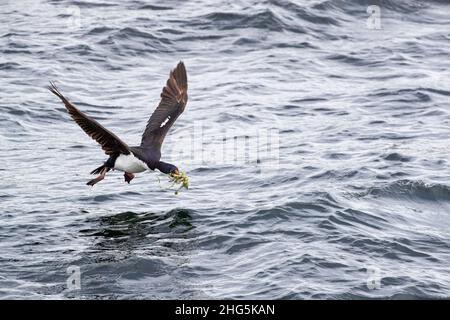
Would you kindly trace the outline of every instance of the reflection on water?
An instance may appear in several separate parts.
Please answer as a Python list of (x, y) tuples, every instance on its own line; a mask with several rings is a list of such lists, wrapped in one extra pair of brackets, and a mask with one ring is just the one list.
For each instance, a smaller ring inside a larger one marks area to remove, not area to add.
[[(79, 297), (85, 295), (95, 295), (100, 292), (104, 298), (105, 286), (113, 286), (107, 289), (113, 291), (105, 297), (114, 298), (122, 291), (121, 284), (132, 285), (137, 287), (143, 285), (142, 281), (148, 282), (143, 290), (151, 289), (154, 282), (157, 287), (160, 281), (169, 281), (168, 277), (174, 268), (181, 268), (189, 262), (189, 255), (195, 248), (196, 237), (191, 211), (187, 209), (174, 209), (166, 213), (160, 214), (149, 212), (138, 213), (129, 211), (97, 218), (89, 219), (86, 223), (96, 228), (80, 230), (82, 236), (93, 238), (93, 244), (84, 250), (76, 265), (83, 265), (82, 273), (83, 285), (79, 292), (66, 292), (67, 297)], [(151, 291), (139, 296), (153, 297)], [(186, 285), (183, 280), (180, 285), (186, 289)]]
[(127, 238), (144, 238), (149, 237), (153, 234), (164, 234), (164, 236), (170, 236), (170, 234), (179, 234), (186, 233), (195, 227), (191, 223), (190, 211), (185, 209), (174, 209), (162, 215), (150, 212), (137, 213), (128, 211), (109, 216), (101, 217), (97, 219), (89, 219), (90, 222), (97, 220), (99, 224), (97, 230), (79, 230), (87, 236), (103, 237), (106, 239), (113, 238), (117, 241), (122, 241)]

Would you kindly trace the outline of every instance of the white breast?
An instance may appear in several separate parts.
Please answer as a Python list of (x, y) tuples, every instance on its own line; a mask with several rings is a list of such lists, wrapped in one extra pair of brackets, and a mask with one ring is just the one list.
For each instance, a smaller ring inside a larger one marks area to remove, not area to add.
[(133, 173), (137, 173), (145, 171), (149, 169), (145, 162), (142, 161), (136, 157), (131, 153), (128, 155), (120, 154), (118, 158), (116, 160), (114, 165), (114, 169), (126, 172)]

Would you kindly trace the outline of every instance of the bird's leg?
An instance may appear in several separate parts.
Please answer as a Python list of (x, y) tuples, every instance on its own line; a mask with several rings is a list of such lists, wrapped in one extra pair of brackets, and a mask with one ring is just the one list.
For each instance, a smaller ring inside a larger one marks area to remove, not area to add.
[(87, 185), (93, 186), (97, 183), (105, 178), (106, 173), (108, 170), (107, 166), (106, 168), (105, 166), (101, 171), (99, 176), (94, 179), (93, 179), (88, 182), (87, 181)]
[(135, 177), (134, 174), (126, 172), (124, 174), (125, 181), (129, 183), (127, 184), (129, 184), (131, 180)]

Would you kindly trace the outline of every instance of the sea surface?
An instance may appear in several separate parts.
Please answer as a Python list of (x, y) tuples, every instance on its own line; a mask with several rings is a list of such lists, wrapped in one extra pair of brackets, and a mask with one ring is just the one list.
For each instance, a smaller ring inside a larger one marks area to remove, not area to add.
[[(0, 8), (0, 299), (291, 299), (450, 298), (450, 4), (446, 1), (391, 0), (223, 1), (2, 0)], [(160, 93), (170, 71), (181, 59), (186, 65), (189, 81), (189, 103), (163, 144), (163, 160), (175, 164), (190, 176), (190, 188), (175, 195), (166, 176), (157, 172), (141, 173), (128, 186), (120, 172), (112, 172), (94, 188), (87, 186), (91, 171), (107, 160), (101, 149), (71, 120), (61, 102), (46, 89), (51, 80), (78, 107), (131, 145), (138, 145), (148, 118), (158, 103)]]

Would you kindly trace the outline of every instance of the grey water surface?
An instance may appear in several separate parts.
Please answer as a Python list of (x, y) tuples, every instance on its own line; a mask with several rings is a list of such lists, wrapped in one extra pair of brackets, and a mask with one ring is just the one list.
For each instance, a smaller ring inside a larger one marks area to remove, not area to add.
[[(244, 298), (249, 299), (450, 298), (450, 5), (447, 1), (389, 0), (234, 1), (48, 0), (30, 1), (2, 0), (0, 10), (0, 299), (142, 299)], [(163, 145), (163, 158), (188, 173), (191, 188), (175, 195), (162, 173), (150, 172), (140, 174), (128, 186), (119, 172), (112, 172), (94, 188), (86, 187), (90, 172), (107, 159), (98, 146), (70, 118), (63, 106), (46, 88), (50, 79), (80, 108), (132, 145), (137, 145), (148, 118), (156, 106), (169, 72), (182, 59), (186, 65), (189, 81), (189, 103)], [(229, 142), (237, 142), (231, 150), (222, 147)]]

